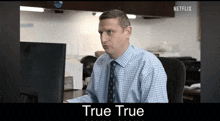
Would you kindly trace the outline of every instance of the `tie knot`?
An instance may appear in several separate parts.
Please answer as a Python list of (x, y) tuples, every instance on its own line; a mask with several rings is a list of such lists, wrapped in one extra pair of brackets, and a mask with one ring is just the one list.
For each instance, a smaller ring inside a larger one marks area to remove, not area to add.
[(110, 64), (110, 65), (116, 67), (114, 66), (118, 63), (116, 61), (112, 61)]

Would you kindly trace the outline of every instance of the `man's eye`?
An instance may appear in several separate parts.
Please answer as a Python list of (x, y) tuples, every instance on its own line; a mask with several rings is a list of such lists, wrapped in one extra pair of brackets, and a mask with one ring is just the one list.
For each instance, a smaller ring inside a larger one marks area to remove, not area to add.
[(106, 31), (110, 34), (113, 32), (110, 30)]

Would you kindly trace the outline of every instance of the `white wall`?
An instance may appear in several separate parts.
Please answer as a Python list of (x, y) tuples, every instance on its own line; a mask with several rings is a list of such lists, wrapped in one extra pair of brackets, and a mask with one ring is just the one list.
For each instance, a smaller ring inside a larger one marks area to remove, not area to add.
[[(31, 12), (20, 12), (20, 21), (21, 25), (20, 34), (20, 40), (23, 41), (39, 42), (60, 43), (67, 43), (67, 58), (75, 58), (79, 60), (82, 57), (88, 55), (94, 55), (94, 51), (103, 50), (101, 45), (99, 36), (98, 31), (98, 24), (99, 22), (98, 17), (92, 16), (92, 12), (84, 11), (75, 11), (67, 10), (60, 14), (54, 13), (54, 11), (47, 10), (43, 13)], [(162, 42), (166, 41), (169, 48), (171, 48), (171, 53), (177, 52), (182, 56), (190, 56), (194, 57), (198, 60), (200, 60), (200, 43), (198, 40), (198, 21), (197, 2), (176, 2), (176, 5), (181, 5), (192, 6), (192, 12), (175, 12), (175, 18), (151, 19), (147, 19), (139, 18), (130, 21), (133, 28), (133, 32), (130, 39), (130, 43), (138, 47), (148, 50), (162, 45)], [(23, 27), (27, 24), (30, 24), (30, 26)]]

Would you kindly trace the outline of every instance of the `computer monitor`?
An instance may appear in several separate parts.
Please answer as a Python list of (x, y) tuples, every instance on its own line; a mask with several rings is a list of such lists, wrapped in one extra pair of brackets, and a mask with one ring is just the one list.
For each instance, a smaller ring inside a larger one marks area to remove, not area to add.
[(63, 101), (64, 79), (65, 67), (66, 45), (67, 44), (54, 43), (50, 43), (30, 42), (20, 42), (20, 59), (21, 73), (23, 76), (23, 82), (19, 84), (21, 94), (33, 95), (37, 97), (37, 101), (35, 102), (42, 103), (62, 103)]

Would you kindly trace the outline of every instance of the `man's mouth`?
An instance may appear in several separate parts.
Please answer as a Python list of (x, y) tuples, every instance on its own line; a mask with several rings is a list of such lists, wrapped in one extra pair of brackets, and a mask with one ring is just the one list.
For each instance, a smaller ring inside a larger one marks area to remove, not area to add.
[(106, 49), (108, 48), (108, 45), (103, 45), (103, 48)]

